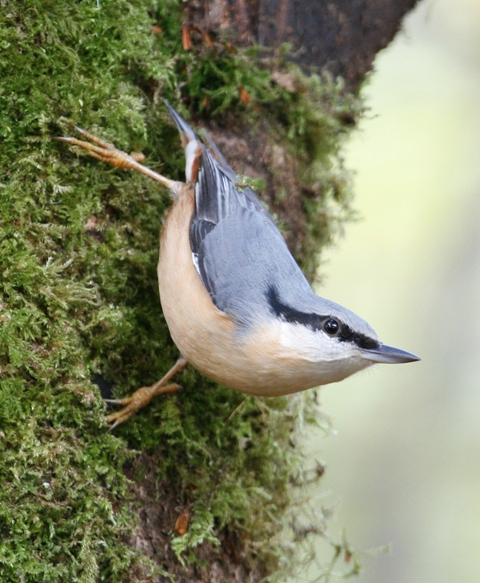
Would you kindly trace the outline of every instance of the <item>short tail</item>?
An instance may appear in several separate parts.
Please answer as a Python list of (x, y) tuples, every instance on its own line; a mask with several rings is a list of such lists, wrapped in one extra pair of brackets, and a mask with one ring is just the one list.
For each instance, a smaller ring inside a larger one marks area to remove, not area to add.
[(165, 100), (163, 100), (168, 110), (169, 114), (174, 121), (180, 133), (185, 135), (186, 139), (189, 141), (195, 140), (199, 140), (199, 137), (189, 125), (171, 105)]
[(163, 100), (171, 117), (179, 130), (183, 146), (185, 151), (186, 165), (185, 171), (187, 183), (195, 183), (198, 177), (199, 165), (200, 159), (204, 151), (204, 145), (199, 137), (190, 126), (170, 104), (165, 100)]

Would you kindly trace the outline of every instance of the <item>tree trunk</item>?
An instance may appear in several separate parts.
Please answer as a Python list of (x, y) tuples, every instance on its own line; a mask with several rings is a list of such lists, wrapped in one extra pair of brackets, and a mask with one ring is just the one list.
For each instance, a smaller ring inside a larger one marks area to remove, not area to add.
[[(0, 139), (0, 273), (0, 574), (2, 583), (162, 581), (258, 581), (295, 563), (292, 544), (319, 533), (326, 538), (323, 521), (300, 523), (301, 507), (292, 503), (292, 491), (322, 475), (320, 466), (306, 473), (300, 447), (299, 428), (319, 420), (313, 393), (281, 399), (252, 399), (213, 384), (189, 367), (177, 378), (184, 390), (159, 399), (111, 434), (104, 421), (105, 409), (99, 390), (120, 396), (158, 380), (178, 357), (160, 310), (156, 277), (159, 227), (169, 203), (168, 194), (144, 177), (114, 169), (77, 153), (51, 138), (74, 133), (77, 124), (128, 150), (145, 151), (148, 164), (171, 178), (182, 178), (184, 160), (177, 131), (173, 128), (160, 99), (165, 97), (197, 126), (206, 125), (235, 171), (264, 181), (260, 195), (275, 215), (293, 253), (312, 279), (316, 271), (319, 249), (329, 243), (349, 214), (350, 182), (342, 162), (341, 145), (363, 111), (357, 90), (377, 51), (388, 44), (414, 1), (390, 1), (198, 0), (194, 1), (106, 0), (68, 3), (63, 0), (11, 0), (0, 16)], [(285, 57), (281, 44), (292, 45)]]

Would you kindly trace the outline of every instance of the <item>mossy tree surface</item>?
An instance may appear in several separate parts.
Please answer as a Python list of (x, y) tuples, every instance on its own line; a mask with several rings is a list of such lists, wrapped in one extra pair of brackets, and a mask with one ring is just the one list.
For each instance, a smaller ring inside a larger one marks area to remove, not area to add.
[[(317, 261), (314, 241), (327, 242), (348, 210), (348, 184), (338, 152), (350, 120), (360, 106), (334, 82), (306, 81), (280, 62), (276, 66), (298, 81), (296, 90), (273, 81), (268, 67), (220, 42), (185, 52), (181, 42), (182, 16), (180, 1), (168, 0), (66, 2), (62, 0), (1, 0), (0, 33), (0, 266), (0, 578), (2, 582), (112, 581), (184, 579), (187, 573), (202, 573), (201, 557), (227, 556), (257, 578), (275, 575), (290, 552), (286, 524), (290, 497), (289, 485), (298, 474), (297, 433), (301, 424), (314, 419), (315, 406), (312, 394), (291, 399), (255, 400), (214, 385), (189, 368), (178, 378), (184, 389), (176, 395), (160, 399), (113, 434), (106, 431), (104, 404), (92, 379), (101, 378), (112, 384), (118, 396), (159, 379), (178, 356), (160, 310), (156, 277), (159, 227), (170, 200), (167, 193), (145, 177), (116, 170), (72, 151), (51, 137), (71, 134), (75, 123), (115, 143), (119, 148), (146, 152), (148, 164), (170, 177), (182, 179), (183, 155), (176, 130), (170, 125), (159, 98), (166, 98), (177, 107), (221, 120), (228, 110), (253, 122), (261, 118), (296, 159), (301, 180), (320, 195), (308, 197), (310, 251), (299, 258), (312, 274)], [(153, 462), (158, 495), (171, 496), (175, 512), (190, 514), (187, 534), (179, 536), (172, 523), (161, 525), (172, 553), (166, 560), (161, 548), (149, 553), (133, 543), (138, 526), (135, 481), (141, 482)], [(252, 98), (248, 106), (239, 102), (240, 87)], [(236, 551), (227, 550), (234, 535)]]

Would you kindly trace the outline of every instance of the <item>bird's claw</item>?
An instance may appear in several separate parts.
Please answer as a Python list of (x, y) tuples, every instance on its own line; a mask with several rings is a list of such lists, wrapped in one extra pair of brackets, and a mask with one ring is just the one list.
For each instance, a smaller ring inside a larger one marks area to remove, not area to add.
[(88, 151), (90, 155), (97, 159), (110, 164), (116, 167), (125, 169), (132, 168), (137, 169), (137, 164), (145, 159), (143, 155), (136, 153), (129, 154), (116, 148), (114, 145), (76, 126), (75, 128), (87, 141), (81, 140), (71, 137), (58, 137), (54, 139), (61, 141), (81, 148)]
[(142, 408), (148, 404), (153, 397), (159, 394), (174, 393), (182, 387), (174, 382), (166, 385), (160, 385), (157, 383), (154, 385), (140, 388), (130, 396), (122, 399), (106, 400), (107, 402), (125, 406), (120, 410), (109, 414), (106, 418), (107, 423), (113, 423), (110, 427), (110, 431), (122, 423), (126, 421)]
[(75, 128), (87, 141), (71, 137), (54, 137), (55, 140), (67, 143), (73, 146), (76, 146), (88, 151), (91, 156), (101, 161), (122, 169), (132, 169), (150, 177), (167, 187), (170, 191), (176, 193), (183, 184), (172, 180), (161, 175), (142, 164), (146, 157), (142, 153), (136, 152), (127, 153), (118, 149), (112, 144), (76, 126)]

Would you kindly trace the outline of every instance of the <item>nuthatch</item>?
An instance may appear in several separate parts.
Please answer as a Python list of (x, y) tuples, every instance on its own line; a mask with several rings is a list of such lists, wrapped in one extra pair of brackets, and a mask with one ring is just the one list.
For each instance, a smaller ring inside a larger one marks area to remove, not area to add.
[(211, 379), (233, 389), (253, 395), (266, 396), (284, 395), (339, 381), (376, 363), (404, 363), (420, 360), (416, 355), (382, 344), (369, 324), (349, 310), (315, 294), (290, 252), (274, 221), (250, 188), (236, 186), (236, 175), (210, 139), (208, 148), (177, 112), (166, 102), (168, 110), (180, 133), (186, 157), (186, 183), (172, 181), (143, 166), (133, 157), (82, 130), (77, 130), (92, 143), (71, 138), (58, 138), (86, 149), (95, 157), (120, 168), (130, 168), (144, 173), (167, 187), (174, 201), (161, 230), (158, 275), (162, 309), (172, 337), (182, 356), (162, 380), (149, 387), (142, 387), (129, 398), (112, 401), (126, 407), (106, 417), (115, 426), (127, 419), (157, 394), (175, 391), (179, 385), (166, 383), (188, 362)]

